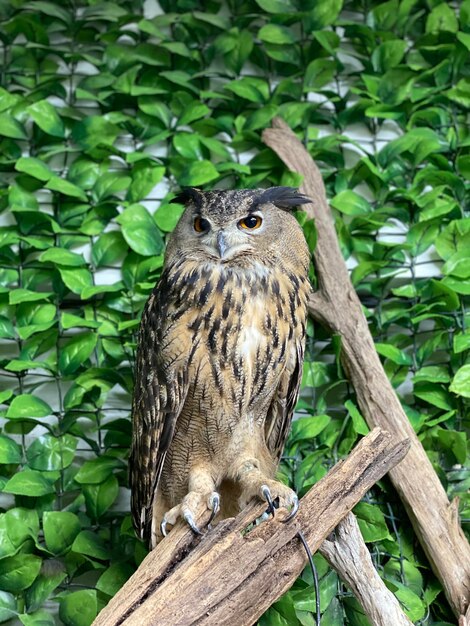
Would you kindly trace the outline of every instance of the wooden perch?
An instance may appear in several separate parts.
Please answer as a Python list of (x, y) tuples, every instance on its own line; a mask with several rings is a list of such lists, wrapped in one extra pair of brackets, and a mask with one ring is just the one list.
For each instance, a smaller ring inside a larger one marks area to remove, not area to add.
[(322, 543), (319, 550), (350, 588), (356, 596), (373, 626), (412, 626), (412, 623), (404, 613), (398, 601), (392, 592), (387, 588), (374, 567), (369, 551), (363, 539), (355, 516), (350, 512), (339, 524), (334, 531), (333, 536)]
[(350, 280), (346, 265), (341, 254), (321, 175), (315, 163), (301, 142), (285, 122), (278, 118), (273, 121), (273, 128), (263, 131), (263, 142), (274, 150), (290, 170), (300, 173), (305, 178), (300, 190), (312, 199), (312, 205), (304, 205), (305, 209), (315, 220), (318, 238), (314, 256), (319, 288), (310, 300), (310, 312), (313, 318), (341, 336), (342, 362), (356, 393), (360, 407), (370, 427), (378, 426), (391, 432), (397, 441), (407, 437), (411, 442), (411, 449), (405, 460), (390, 471), (391, 479), (405, 506), (416, 533), (436, 575), (439, 579), (454, 613), (463, 622), (470, 604), (470, 547), (460, 526), (456, 501), (450, 502), (385, 373), (378, 356), (358, 297)]
[(363, 438), (347, 458), (339, 463), (302, 498), (299, 513), (289, 524), (283, 524), (279, 519), (282, 515), (249, 528), (250, 524), (262, 514), (267, 505), (252, 505), (237, 516), (223, 521), (200, 539), (196, 538), (186, 526), (178, 523), (164, 540), (145, 559), (137, 571), (96, 618), (93, 626), (145, 626), (155, 624), (162, 626), (251, 626), (263, 612), (289, 588), (300, 574), (308, 559), (297, 535), (300, 528), (313, 553), (340, 521), (363, 496), (367, 490), (404, 457), (410, 444), (405, 440), (391, 445), (391, 435), (377, 428)]

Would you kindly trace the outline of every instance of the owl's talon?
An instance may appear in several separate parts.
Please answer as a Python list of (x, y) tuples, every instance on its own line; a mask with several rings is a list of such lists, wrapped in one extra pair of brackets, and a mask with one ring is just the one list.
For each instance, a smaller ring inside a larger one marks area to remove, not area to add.
[(290, 521), (297, 515), (299, 508), (299, 499), (297, 495), (293, 498), (293, 506), (291, 512), (284, 518), (280, 520), (281, 522), (286, 523)]
[(193, 515), (189, 512), (185, 512), (183, 516), (185, 520), (193, 532), (195, 534), (200, 536), (202, 533), (197, 526), (194, 520), (194, 519)]
[(167, 522), (166, 518), (163, 518), (160, 524), (160, 531), (163, 537), (166, 537), (167, 535), (166, 527), (168, 522)]
[(220, 496), (217, 492), (213, 492), (210, 497), (209, 500), (209, 508), (211, 509), (211, 513), (207, 526), (210, 527), (213, 520), (219, 511), (220, 509)]
[(272, 515), (273, 519), (275, 516), (275, 506), (272, 498), (270, 488), (266, 485), (262, 485), (261, 487), (261, 491), (262, 495), (268, 504), (268, 507), (267, 512)]

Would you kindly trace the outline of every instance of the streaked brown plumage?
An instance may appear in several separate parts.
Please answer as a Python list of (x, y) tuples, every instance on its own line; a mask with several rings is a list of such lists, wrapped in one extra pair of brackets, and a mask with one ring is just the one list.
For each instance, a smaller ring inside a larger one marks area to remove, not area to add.
[(273, 478), (287, 435), (301, 380), (306, 320), (306, 303), (310, 289), (308, 271), (310, 255), (300, 227), (288, 209), (309, 201), (291, 188), (275, 188), (266, 190), (248, 190), (201, 192), (189, 189), (186, 195), (186, 209), (168, 244), (162, 277), (148, 301), (141, 321), (133, 407), (133, 441), (130, 463), (130, 476), (134, 524), (139, 534), (154, 546), (160, 537), (160, 521), (173, 524), (180, 515), (192, 523), (191, 516), (201, 499), (214, 509), (220, 492), (220, 518), (233, 514), (255, 495), (266, 499), (265, 485), (284, 507), (294, 505), (296, 494)]

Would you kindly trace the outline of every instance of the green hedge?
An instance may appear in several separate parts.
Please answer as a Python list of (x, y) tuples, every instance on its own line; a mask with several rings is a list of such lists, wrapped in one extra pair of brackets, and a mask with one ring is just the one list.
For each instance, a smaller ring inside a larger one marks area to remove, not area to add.
[[(53, 625), (56, 611), (63, 625), (86, 626), (133, 571), (146, 552), (134, 536), (128, 513), (126, 463), (130, 440), (129, 411), (135, 339), (140, 311), (161, 270), (165, 235), (173, 229), (182, 208), (169, 202), (180, 185), (257, 187), (300, 182), (261, 141), (261, 130), (280, 114), (304, 141), (322, 171), (335, 216), (338, 235), (387, 372), (450, 497), (459, 496), (463, 524), (468, 530), (470, 473), (465, 430), (469, 425), (470, 370), (469, 351), (470, 237), (469, 200), (470, 1), (453, 4), (436, 0), (255, 0), (161, 0), (162, 14), (155, 16), (156, 2), (122, 1), (0, 1), (2, 56), (0, 99), (0, 209), (0, 319), (3, 427), (0, 437), (0, 480), (4, 513), (0, 515), (0, 622), (18, 617), (25, 626)], [(301, 495), (368, 431), (338, 361), (340, 341), (311, 326), (300, 411), (305, 416), (294, 423), (281, 471)], [(355, 510), (379, 571), (415, 623), (425, 625), (455, 622), (388, 479), (384, 479)], [(367, 624), (354, 599), (318, 555), (323, 626)], [(311, 626), (314, 601), (311, 575), (307, 570), (288, 593), (260, 619), (261, 626)]]

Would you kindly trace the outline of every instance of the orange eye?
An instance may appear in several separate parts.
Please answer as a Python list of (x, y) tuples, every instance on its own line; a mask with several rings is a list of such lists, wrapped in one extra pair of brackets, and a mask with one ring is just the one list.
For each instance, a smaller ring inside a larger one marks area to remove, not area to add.
[(194, 225), (194, 230), (199, 233), (207, 232), (210, 228), (210, 223), (205, 219), (199, 216), (197, 216), (194, 220), (193, 227)]
[(240, 220), (238, 224), (240, 228), (244, 229), (253, 230), (257, 229), (261, 226), (262, 222), (262, 217), (254, 215), (250, 215)]

